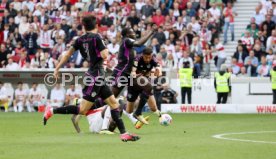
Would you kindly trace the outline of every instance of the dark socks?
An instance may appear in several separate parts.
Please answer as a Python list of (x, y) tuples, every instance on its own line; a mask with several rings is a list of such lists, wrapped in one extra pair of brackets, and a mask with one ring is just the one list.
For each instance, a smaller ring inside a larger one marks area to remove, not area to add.
[(77, 114), (75, 115), (79, 114), (79, 107), (73, 105), (69, 105), (69, 106), (62, 107), (53, 109), (53, 113), (56, 114)]
[(140, 100), (137, 108), (134, 114), (138, 116), (141, 115), (142, 115), (142, 111), (145, 105), (146, 104), (149, 97), (143, 94), (140, 96)]
[(111, 110), (111, 114), (112, 118), (115, 122), (120, 132), (120, 134), (124, 134), (126, 132), (125, 127), (123, 121), (120, 116), (120, 111), (118, 107), (117, 109), (115, 109)]

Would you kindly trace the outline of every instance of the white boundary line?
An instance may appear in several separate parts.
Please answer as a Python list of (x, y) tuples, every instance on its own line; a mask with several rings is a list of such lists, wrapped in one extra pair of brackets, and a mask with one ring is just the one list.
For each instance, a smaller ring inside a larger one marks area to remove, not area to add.
[(228, 133), (213, 135), (212, 137), (217, 139), (228, 140), (233, 141), (246, 142), (257, 143), (272, 144), (276, 144), (276, 142), (268, 141), (261, 141), (255, 140), (239, 139), (226, 137), (224, 136), (235, 135), (251, 134), (255, 134), (270, 133), (276, 133), (276, 131), (260, 131), (256, 132), (246, 132), (232, 133)]

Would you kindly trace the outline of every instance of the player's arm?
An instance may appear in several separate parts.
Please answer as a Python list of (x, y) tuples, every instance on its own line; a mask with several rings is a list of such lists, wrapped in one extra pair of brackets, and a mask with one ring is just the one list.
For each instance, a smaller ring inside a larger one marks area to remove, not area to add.
[(56, 67), (54, 73), (55, 78), (58, 78), (59, 70), (66, 62), (67, 64), (67, 62), (73, 54), (75, 52), (75, 48), (73, 47), (71, 47), (62, 57), (60, 61)]
[(148, 41), (148, 39), (152, 38), (154, 34), (157, 30), (158, 29), (156, 25), (154, 25), (152, 30), (150, 31), (144, 36), (138, 40), (133, 43), (134, 46), (140, 46), (144, 44)]
[(135, 78), (136, 77), (136, 73), (138, 65), (138, 57), (134, 59), (136, 60), (133, 61), (132, 71), (131, 72), (131, 76)]

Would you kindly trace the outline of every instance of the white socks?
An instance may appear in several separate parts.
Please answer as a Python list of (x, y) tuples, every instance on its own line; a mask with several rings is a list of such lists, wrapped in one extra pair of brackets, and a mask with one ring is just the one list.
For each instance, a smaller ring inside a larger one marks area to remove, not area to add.
[(129, 114), (130, 113), (127, 113), (124, 109), (123, 112), (130, 120), (134, 125), (138, 120), (133, 117), (133, 113)]

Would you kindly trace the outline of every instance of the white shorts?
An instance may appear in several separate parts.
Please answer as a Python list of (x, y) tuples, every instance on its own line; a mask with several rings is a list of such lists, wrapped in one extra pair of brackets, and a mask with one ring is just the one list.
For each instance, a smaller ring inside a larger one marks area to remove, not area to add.
[(95, 133), (99, 133), (101, 131), (103, 123), (102, 113), (102, 109), (100, 110), (96, 109), (98, 110), (94, 110), (97, 112), (87, 115), (87, 119), (89, 124), (89, 128), (90, 132)]

